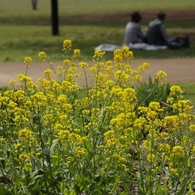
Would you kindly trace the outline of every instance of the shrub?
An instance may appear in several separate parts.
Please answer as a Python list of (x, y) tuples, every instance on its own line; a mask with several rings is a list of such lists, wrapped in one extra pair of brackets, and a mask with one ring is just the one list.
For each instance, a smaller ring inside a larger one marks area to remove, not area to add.
[[(30, 57), (25, 57), (26, 73), (18, 75), (18, 81), (10, 80), (10, 88), (0, 93), (0, 137), (0, 163), (1, 177), (0, 190), (1, 194), (31, 194), (35, 195), (48, 194), (81, 195), (94, 194), (98, 195), (107, 194), (183, 194), (193, 194), (194, 190), (195, 132), (194, 115), (191, 114), (191, 102), (183, 99), (181, 87), (177, 86), (168, 87), (165, 82), (166, 73), (162, 71), (157, 72), (155, 78), (151, 79), (149, 84), (143, 84), (141, 74), (148, 68), (149, 64), (144, 63), (134, 70), (130, 67), (133, 54), (127, 47), (114, 51), (113, 61), (104, 62), (104, 52), (96, 50), (93, 57), (94, 63), (90, 68), (87, 62), (79, 62), (80, 50), (75, 49), (71, 57), (72, 43), (69, 39), (63, 42), (63, 49), (65, 56), (63, 63), (55, 69), (48, 60), (46, 53), (40, 52), (39, 57), (49, 62), (50, 68), (44, 71), (45, 78), (39, 78), (35, 84), (28, 75), (28, 68), (32, 61)], [(80, 86), (77, 79), (83, 74), (87, 86)], [(144, 90), (148, 90), (150, 85), (154, 93), (145, 94)], [(55, 74), (58, 79), (53, 79)]]

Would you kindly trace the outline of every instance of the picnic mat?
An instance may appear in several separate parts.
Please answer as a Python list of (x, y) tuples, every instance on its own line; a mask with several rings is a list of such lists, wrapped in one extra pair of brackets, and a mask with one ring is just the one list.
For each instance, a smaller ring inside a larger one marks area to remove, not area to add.
[[(144, 43), (138, 43), (134, 44), (130, 43), (128, 47), (132, 50), (158, 50), (167, 49), (167, 46), (163, 46), (151, 45)], [(123, 46), (116, 45), (108, 43), (104, 43), (94, 48), (95, 50), (99, 50), (109, 52), (111, 52), (117, 49), (121, 49)]]

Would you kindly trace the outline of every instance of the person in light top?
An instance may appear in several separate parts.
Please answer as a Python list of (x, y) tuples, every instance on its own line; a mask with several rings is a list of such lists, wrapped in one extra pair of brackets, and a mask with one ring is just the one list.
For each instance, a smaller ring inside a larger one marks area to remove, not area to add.
[(134, 43), (132, 44), (139, 43), (143, 43), (143, 40), (145, 36), (145, 34), (146, 33), (142, 32), (141, 27), (139, 23), (141, 21), (142, 17), (139, 12), (136, 11), (131, 14), (131, 21), (129, 21), (126, 25), (125, 29), (125, 33), (123, 45), (129, 46), (130, 43)]

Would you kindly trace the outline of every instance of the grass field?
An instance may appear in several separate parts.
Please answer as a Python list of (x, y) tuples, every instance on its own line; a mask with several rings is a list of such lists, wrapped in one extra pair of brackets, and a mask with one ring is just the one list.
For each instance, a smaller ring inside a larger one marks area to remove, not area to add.
[[(102, 0), (98, 1), (84, 0), (58, 0), (59, 6), (59, 25), (60, 36), (51, 36), (51, 8), (50, 1), (46, 0), (38, 0), (38, 10), (32, 10), (31, 1), (21, 0), (19, 4), (16, 0), (8, 0), (1, 2), (0, 15), (0, 23), (1, 27), (0, 38), (0, 61), (22, 61), (24, 57), (28, 55), (32, 57), (34, 61), (37, 61), (37, 53), (43, 50), (50, 56), (52, 60), (63, 60), (63, 54), (61, 50), (63, 39), (71, 39), (73, 42), (73, 48), (77, 48), (81, 49), (83, 59), (91, 60), (95, 47), (102, 43), (110, 43), (118, 45), (122, 44), (124, 36), (124, 28), (129, 19), (129, 12), (135, 10), (140, 10), (143, 15), (143, 19), (141, 22), (143, 29), (147, 27), (149, 20), (153, 19), (157, 10), (165, 10), (168, 14), (167, 20), (165, 21), (168, 37), (172, 38), (176, 36), (181, 36), (190, 35), (191, 45), (191, 49), (179, 50), (175, 51), (171, 50), (161, 51), (135, 51), (134, 53), (136, 58), (190, 58), (194, 57), (195, 43), (195, 19), (193, 15), (189, 19), (184, 17), (189, 14), (187, 10), (191, 11), (194, 6), (194, 0), (180, 1), (172, 0), (174, 1), (165, 0), (159, 5), (159, 1), (145, 0), (141, 1), (123, 0)], [(172, 16), (171, 14), (179, 10), (184, 10), (181, 14)], [(112, 53), (108, 53), (106, 57), (107, 59), (112, 58)]]
[[(101, 0), (97, 1), (89, 0), (58, 0), (60, 14), (66, 15), (87, 14), (91, 13), (120, 12), (134, 10), (156, 10), (161, 9), (165, 10), (180, 9), (193, 9), (194, 5), (194, 0), (184, 0), (186, 1), (178, 0), (166, 0), (160, 1), (148, 0), (137, 1), (131, 0)], [(17, 12), (17, 15), (21, 15), (25, 14), (30, 15), (35, 13), (32, 13), (31, 0), (20, 0), (19, 3), (15, 0), (7, 0), (1, 2), (1, 11), (0, 16), (4, 15), (6, 14), (1, 12), (7, 12), (7, 11), (11, 12), (15, 15)], [(41, 12), (41, 14), (47, 15), (51, 11), (50, 4), (51, 1), (45, 0), (38, 0), (38, 8)], [(7, 13), (8, 16), (11, 13)]]

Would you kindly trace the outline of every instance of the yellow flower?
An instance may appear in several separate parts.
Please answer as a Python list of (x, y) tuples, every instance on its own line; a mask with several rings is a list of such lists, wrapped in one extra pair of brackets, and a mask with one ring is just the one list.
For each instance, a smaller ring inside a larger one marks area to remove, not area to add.
[(189, 127), (190, 130), (194, 132), (195, 132), (195, 124), (191, 124)]
[(64, 87), (66, 90), (71, 88), (72, 87), (72, 83), (68, 81), (62, 81), (62, 85), (61, 83), (62, 87)]
[(138, 74), (136, 70), (132, 70), (130, 71), (132, 75), (137, 75)]
[(66, 77), (67, 80), (71, 81), (74, 77), (74, 75), (72, 74), (67, 74)]
[(3, 141), (4, 143), (6, 139), (2, 137), (0, 137), (0, 142), (2, 145)]
[(25, 142), (28, 143), (34, 140), (34, 137), (33, 132), (27, 129), (22, 129), (21, 131), (20, 129), (18, 136), (19, 134), (19, 139), (21, 142)]
[(14, 86), (15, 82), (14, 78), (13, 80), (12, 78), (9, 82), (10, 87), (11, 86)]
[(140, 117), (136, 119), (135, 119), (134, 123), (134, 127), (136, 127), (140, 130), (143, 130), (147, 123), (147, 121), (145, 117)]
[(76, 157), (83, 157), (86, 153), (87, 150), (84, 148), (79, 147), (75, 149), (77, 150), (74, 151), (74, 153)]
[(179, 175), (177, 171), (177, 169), (171, 168), (169, 170), (171, 175), (172, 174), (174, 176), (178, 176)]
[(96, 50), (94, 53), (93, 59), (98, 61), (102, 59), (103, 59), (105, 52), (104, 52), (100, 50)]
[(83, 110), (82, 113), (84, 115), (89, 115), (90, 114), (90, 110)]
[(27, 81), (31, 81), (33, 80), (29, 77), (23, 74), (20, 74), (17, 76), (19, 81), (22, 82)]
[[(117, 55), (123, 56), (122, 55), (122, 50), (121, 49), (118, 49), (114, 50), (114, 56)], [(126, 47), (125, 46), (125, 48), (126, 48)]]
[(159, 151), (160, 150), (162, 152), (168, 152), (169, 154), (170, 150), (170, 145), (165, 143), (161, 144), (160, 145)]
[(122, 50), (125, 54), (126, 53), (129, 51), (129, 47), (127, 46), (123, 46)]
[(24, 160), (27, 161), (25, 160), (29, 161), (30, 160), (30, 156), (26, 154), (23, 153), (19, 155), (19, 160)]
[(144, 72), (144, 67), (142, 66), (138, 66), (137, 70), (139, 71), (137, 72), (141, 72), (139, 73)]
[(162, 82), (166, 82), (167, 78), (167, 73), (161, 70), (159, 70), (156, 74), (153, 80), (161, 80)]
[(195, 144), (192, 149), (192, 152), (195, 153)]
[(47, 57), (46, 53), (42, 51), (43, 52), (39, 52), (38, 57), (44, 59)]
[(121, 55), (115, 55), (114, 57), (114, 61), (118, 63), (118, 62), (122, 62), (123, 58)]
[(63, 71), (63, 67), (61, 66), (57, 66), (57, 72), (60, 73)]
[(63, 125), (59, 123), (56, 123), (54, 126), (54, 131), (57, 132), (58, 132), (63, 129)]
[(50, 79), (52, 78), (52, 71), (49, 69), (48, 69), (44, 71), (44, 74), (45, 78)]
[(79, 134), (73, 133), (69, 133), (68, 136), (68, 141), (71, 145), (71, 143), (74, 144), (74, 143), (79, 144), (83, 141), (81, 141), (81, 136)]
[(148, 154), (146, 158), (148, 162), (154, 162), (154, 161), (156, 157), (154, 154)]
[(19, 149), (22, 145), (18, 143), (19, 144), (15, 144), (14, 147), (15, 149)]
[(174, 98), (170, 97), (168, 99), (167, 97), (166, 103), (171, 104), (175, 103), (174, 102)]
[(71, 64), (70, 60), (66, 59), (63, 61), (64, 66), (65, 65), (70, 65)]
[(173, 104), (173, 107), (174, 109), (179, 111), (180, 112), (190, 113), (192, 110), (191, 101), (189, 100), (179, 100), (177, 103)]
[(60, 96), (59, 94), (58, 101), (61, 103), (66, 103), (67, 101), (67, 96), (63, 94), (61, 94)]
[(79, 57), (81, 53), (82, 52), (78, 49), (75, 49), (74, 52), (74, 57)]
[(183, 157), (184, 156), (184, 152), (181, 146), (174, 146), (172, 149), (171, 157), (172, 156), (179, 157)]
[(59, 156), (53, 155), (51, 155), (51, 159), (57, 159), (58, 157)]
[(164, 119), (163, 124), (165, 128), (169, 128), (171, 130), (177, 130), (179, 127), (179, 120), (178, 116), (165, 116)]
[(150, 65), (148, 64), (150, 63), (145, 62), (141, 65), (146, 69), (148, 69)]
[(66, 158), (67, 160), (67, 164), (70, 164), (74, 162), (74, 157), (70, 156)]
[(63, 140), (68, 137), (68, 136), (70, 132), (67, 130), (60, 130), (58, 134), (59, 138), (62, 140)]
[(64, 52), (69, 51), (70, 51), (72, 47), (72, 41), (70, 40), (64, 40), (63, 45), (63, 47), (62, 51), (66, 51)]
[(109, 147), (116, 145), (117, 141), (117, 139), (115, 138), (111, 138), (106, 141), (106, 146)]
[(67, 121), (68, 117), (68, 115), (64, 114), (62, 114), (62, 116), (61, 114), (59, 118), (61, 122), (63, 122)]
[(62, 108), (67, 112), (72, 112), (72, 105), (70, 104), (66, 104), (68, 103), (64, 104), (63, 103)]
[(30, 57), (25, 57), (24, 59), (24, 63), (27, 64), (31, 64), (32, 62), (32, 58)]
[(81, 68), (85, 70), (88, 66), (88, 64), (84, 62), (80, 62), (79, 65)]
[(123, 162), (127, 159), (119, 154), (115, 153), (114, 152), (113, 157), (116, 157), (118, 161), (119, 162)]
[(114, 136), (115, 134), (114, 130), (110, 130), (105, 133), (104, 134), (105, 139), (109, 139), (109, 138)]
[(149, 107), (150, 108), (155, 111), (162, 111), (161, 107), (159, 102), (150, 102)]
[(133, 52), (131, 51), (129, 51), (129, 47), (128, 46), (124, 46), (122, 49), (122, 54), (124, 59), (129, 60), (133, 59), (134, 55), (133, 57)]
[(140, 82), (142, 81), (142, 76), (140, 75), (135, 75), (134, 77), (135, 81)]
[(132, 51), (128, 51), (124, 56), (125, 59), (129, 59), (130, 60), (134, 58), (134, 55)]
[(183, 92), (179, 86), (174, 86), (176, 85), (172, 86), (171, 85), (170, 91), (170, 95), (181, 95)]

